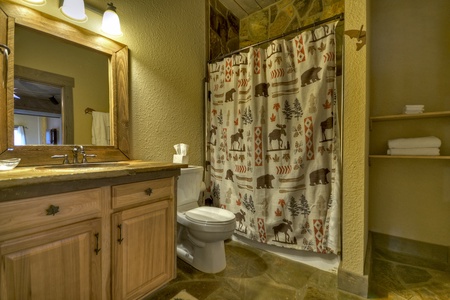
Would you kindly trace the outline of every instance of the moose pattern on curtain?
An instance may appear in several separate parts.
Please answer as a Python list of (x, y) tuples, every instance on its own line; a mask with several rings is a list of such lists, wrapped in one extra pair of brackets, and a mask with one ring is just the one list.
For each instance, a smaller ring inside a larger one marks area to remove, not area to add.
[(236, 232), (252, 240), (278, 246), (322, 253), (339, 253), (340, 246), (340, 153), (336, 87), (336, 77), (335, 24), (327, 24), (300, 34), (291, 40), (275, 40), (265, 49), (253, 48), (247, 53), (242, 53), (208, 65), (209, 76), (208, 127), (208, 159), (210, 163), (210, 184), (209, 189), (214, 205), (232, 211), (236, 217)]

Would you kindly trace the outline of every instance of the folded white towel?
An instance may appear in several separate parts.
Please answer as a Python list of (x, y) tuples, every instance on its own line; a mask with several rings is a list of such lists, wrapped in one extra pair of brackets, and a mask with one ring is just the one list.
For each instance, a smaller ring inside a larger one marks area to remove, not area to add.
[(424, 111), (423, 105), (406, 105), (403, 111), (404, 114), (412, 114), (423, 113)]
[(404, 138), (389, 140), (388, 143), (388, 148), (392, 149), (397, 148), (439, 148), (441, 145), (441, 140), (438, 138), (434, 136), (427, 136), (429, 137), (408, 138)]
[(440, 155), (440, 149), (438, 148), (403, 148), (399, 149), (388, 149), (387, 152), (388, 155), (418, 155), (431, 156), (435, 156)]
[(405, 110), (422, 110), (424, 109), (424, 105), (405, 105)]
[(406, 110), (405, 109), (404, 114), (420, 114), (424, 112), (421, 110)]
[(412, 114), (423, 113), (424, 109), (424, 105), (405, 105), (404, 110), (403, 109), (404, 114)]

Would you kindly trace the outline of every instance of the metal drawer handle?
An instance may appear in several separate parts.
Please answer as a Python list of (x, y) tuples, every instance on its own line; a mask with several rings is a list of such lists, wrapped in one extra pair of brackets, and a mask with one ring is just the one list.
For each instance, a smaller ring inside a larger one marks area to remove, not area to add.
[(117, 226), (119, 229), (119, 238), (117, 240), (120, 245), (121, 243), (124, 239), (122, 237), (122, 224), (120, 224)]
[(96, 240), (96, 249), (94, 249), (94, 250), (96, 254), (97, 256), (99, 252), (100, 252), (101, 248), (99, 248), (99, 233), (97, 233), (95, 234)]
[(153, 189), (149, 188), (145, 190), (146, 195), (151, 196), (152, 192), (152, 190)]
[(55, 216), (54, 215), (59, 212), (59, 206), (50, 205), (48, 209), (46, 210), (47, 214), (47, 215), (51, 215)]

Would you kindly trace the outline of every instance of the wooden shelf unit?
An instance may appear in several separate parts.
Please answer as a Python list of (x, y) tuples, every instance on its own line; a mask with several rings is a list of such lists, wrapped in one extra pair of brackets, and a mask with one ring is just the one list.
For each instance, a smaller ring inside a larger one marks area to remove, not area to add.
[(370, 117), (370, 121), (372, 122), (385, 121), (400, 120), (413, 119), (430, 118), (449, 117), (450, 115), (450, 111), (444, 111), (440, 112), (430, 112), (415, 114), (402, 114), (394, 115), (376, 116)]
[(392, 158), (399, 159), (438, 159), (445, 160), (450, 159), (450, 156), (434, 156), (420, 155), (422, 156), (416, 155), (369, 155), (369, 158), (383, 158), (394, 159)]
[[(415, 114), (400, 114), (396, 115), (374, 116), (369, 118), (370, 123), (369, 124), (369, 129), (372, 130), (372, 122), (394, 121), (401, 120), (423, 119), (428, 118), (433, 118), (450, 117), (450, 111), (441, 111), (439, 112), (430, 112)], [(383, 158), (394, 159), (392, 158), (399, 159), (437, 159), (446, 160), (450, 159), (450, 156), (445, 155), (441, 156), (413, 155), (384, 155), (374, 154), (369, 156), (369, 158)]]

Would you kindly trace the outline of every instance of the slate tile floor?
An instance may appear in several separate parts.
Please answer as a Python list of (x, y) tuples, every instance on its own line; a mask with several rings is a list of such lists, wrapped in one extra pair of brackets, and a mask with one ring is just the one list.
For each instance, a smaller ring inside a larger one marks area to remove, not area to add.
[[(365, 299), (337, 289), (337, 275), (333, 274), (256, 249), (235, 241), (226, 241), (227, 268), (218, 274), (205, 274), (198, 271), (178, 258), (178, 270), (176, 279), (147, 299), (170, 299), (180, 291), (184, 289), (199, 300), (236, 300), (245, 299), (251, 300), (286, 299), (329, 300), (336, 299), (354, 300)], [(375, 252), (373, 259), (372, 274), (370, 283), (371, 289), (369, 299), (417, 300), (419, 299), (446, 300), (450, 299), (450, 272), (441, 271), (392, 261), (392, 257), (382, 253)]]
[(424, 260), (420, 260), (410, 256), (400, 255), (381, 249), (377, 249), (373, 255), (372, 274), (370, 279), (371, 295), (374, 299), (397, 299), (401, 300), (405, 299), (412, 300), (424, 299), (429, 300), (450, 300), (450, 270), (438, 264)]

